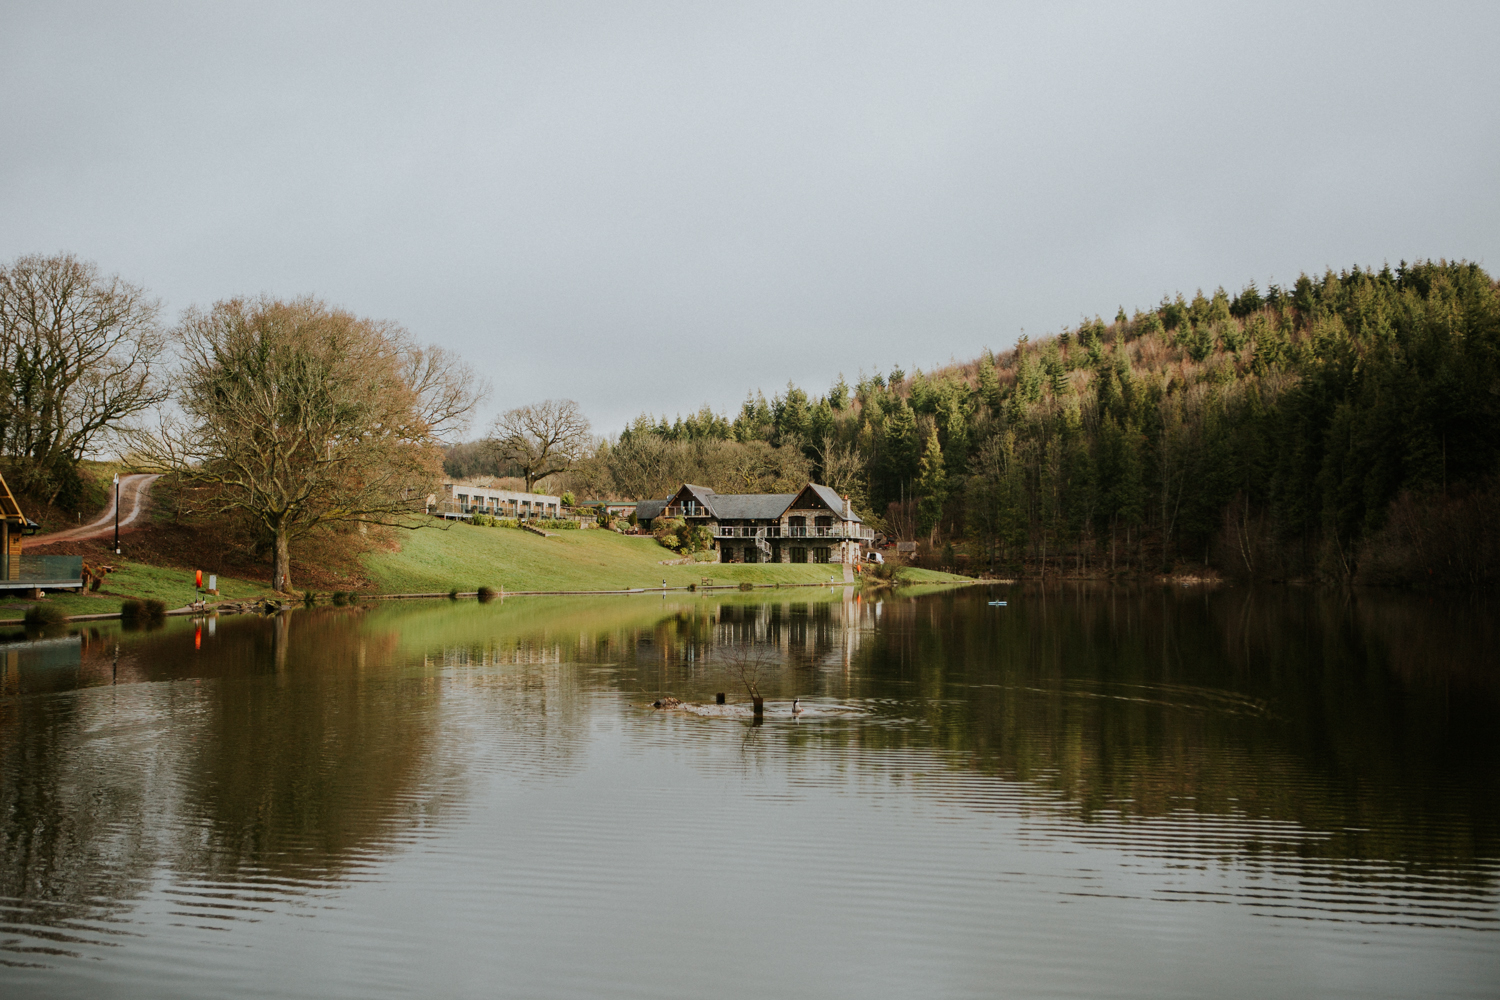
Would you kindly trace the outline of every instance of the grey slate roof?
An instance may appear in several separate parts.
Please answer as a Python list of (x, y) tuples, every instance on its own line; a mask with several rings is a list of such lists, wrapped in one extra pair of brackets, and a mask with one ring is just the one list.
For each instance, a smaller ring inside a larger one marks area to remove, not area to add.
[(667, 500), (640, 500), (636, 506), (636, 517), (638, 521), (654, 519), (659, 516), (667, 504)]
[(716, 516), (722, 520), (757, 519), (767, 520), (779, 518), (795, 498), (797, 494), (759, 494), (719, 495), (711, 496), (711, 507)]

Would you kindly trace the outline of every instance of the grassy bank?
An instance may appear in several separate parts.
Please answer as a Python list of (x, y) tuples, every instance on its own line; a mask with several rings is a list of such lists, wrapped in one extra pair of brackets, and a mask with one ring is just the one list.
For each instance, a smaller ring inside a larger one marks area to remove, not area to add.
[[(48, 592), (46, 602), (59, 608), (70, 616), (118, 612), (122, 601), (128, 599), (160, 599), (170, 608), (182, 607), (197, 598), (192, 571), (148, 565), (127, 560), (113, 562), (118, 568), (108, 576), (100, 592), (87, 594), (75, 594), (69, 591)], [(221, 599), (248, 599), (271, 593), (265, 584), (220, 576), (218, 580)], [(20, 620), (33, 602), (0, 592), (0, 621)]]
[[(426, 528), (399, 536), (400, 551), (371, 553), (364, 557), (365, 571), (381, 593), (472, 591), (482, 586), (511, 591), (581, 591), (660, 587), (664, 578), (673, 587), (700, 583), (705, 576), (720, 585), (826, 583), (833, 577), (842, 582), (842, 567), (836, 564), (735, 564), (709, 563), (680, 566), (661, 565), (675, 555), (649, 538), (623, 536), (604, 530), (564, 531), (549, 539), (514, 529), (481, 527), (455, 522), (444, 528)], [(957, 582), (965, 578), (932, 571), (908, 570), (914, 582)]]

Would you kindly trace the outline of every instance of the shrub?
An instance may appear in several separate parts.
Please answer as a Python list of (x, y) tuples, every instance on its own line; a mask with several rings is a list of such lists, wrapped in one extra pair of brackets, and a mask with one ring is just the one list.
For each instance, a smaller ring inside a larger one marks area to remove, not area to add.
[(139, 621), (142, 616), (143, 607), (142, 602), (138, 600), (131, 599), (122, 601), (120, 608), (120, 613), (122, 621), (129, 623)]
[(305, 606), (312, 607), (316, 605), (317, 597), (315, 593), (311, 590), (303, 592), (303, 602)]
[(459, 595), (458, 589), (454, 588), (449, 591), (448, 595), (449, 599), (456, 601)]
[(68, 622), (68, 616), (61, 608), (55, 605), (44, 603), (38, 603), (30, 606), (25, 613), (24, 618), (25, 626), (33, 628), (41, 628), (59, 625)]
[(478, 600), (482, 603), (487, 603), (492, 600), (496, 596), (496, 592), (491, 588), (487, 586), (479, 586), (477, 593)]
[(580, 527), (580, 523), (576, 520), (564, 519), (538, 519), (532, 522), (534, 526), (545, 529), (558, 530), (575, 530)]
[(748, 581), (744, 581), (739, 584), (738, 589), (742, 591), (750, 591), (754, 589), (754, 584)]
[(334, 606), (345, 606), (349, 601), (350, 593), (343, 591), (337, 591), (333, 593), (331, 600)]

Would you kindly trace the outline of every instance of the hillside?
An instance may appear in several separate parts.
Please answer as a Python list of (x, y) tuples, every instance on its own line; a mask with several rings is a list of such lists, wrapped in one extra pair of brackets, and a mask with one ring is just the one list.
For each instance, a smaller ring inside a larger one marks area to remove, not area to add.
[(1106, 323), (1098, 318), (1048, 338), (933, 372), (875, 374), (816, 397), (792, 385), (769, 400), (752, 394), (733, 421), (707, 410), (672, 422), (645, 416), (573, 475), (579, 493), (653, 495), (684, 478), (717, 488), (810, 475), (853, 497), (862, 514), (897, 534), (968, 550), (971, 567), (993, 566), (1032, 575), (1148, 575), (1196, 565), (1244, 578), (1473, 585), (1497, 580), (1500, 553), (1500, 288), (1480, 267), (1469, 263), (1423, 262), (1398, 267), (1301, 276), (1292, 287), (1177, 297)]

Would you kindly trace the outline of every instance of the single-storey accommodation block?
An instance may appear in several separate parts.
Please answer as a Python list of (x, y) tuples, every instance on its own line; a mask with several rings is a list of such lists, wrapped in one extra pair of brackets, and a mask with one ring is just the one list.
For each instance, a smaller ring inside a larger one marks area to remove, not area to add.
[(444, 482), (441, 495), (433, 494), (428, 496), (427, 508), (430, 514), (450, 519), (467, 518), (477, 513), (497, 517), (526, 520), (538, 518), (558, 519), (562, 510), (562, 500), (557, 496), (512, 491)]
[(826, 486), (811, 483), (795, 494), (718, 494), (707, 488), (686, 483), (668, 499), (642, 501), (636, 505), (637, 524), (647, 531), (658, 518), (674, 518), (709, 528), (721, 562), (859, 563), (862, 547), (873, 541), (874, 533), (853, 510), (848, 500)]

